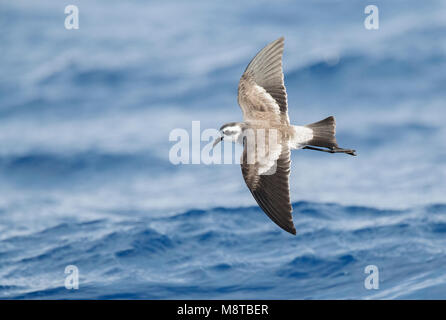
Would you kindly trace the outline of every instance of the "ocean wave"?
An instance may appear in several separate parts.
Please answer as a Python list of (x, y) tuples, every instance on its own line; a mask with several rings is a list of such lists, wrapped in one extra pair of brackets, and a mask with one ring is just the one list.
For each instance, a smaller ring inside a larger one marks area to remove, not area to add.
[[(389, 290), (411, 280), (412, 271), (402, 272), (412, 265), (430, 271), (432, 276), (438, 276), (438, 270), (426, 267), (446, 262), (443, 254), (446, 214), (446, 204), (440, 204), (403, 210), (385, 210), (367, 207), (357, 207), (305, 202), (293, 203), (297, 237), (292, 236), (282, 231), (269, 220), (258, 207), (234, 208), (218, 208), (207, 210), (191, 210), (168, 217), (124, 217), (119, 221), (100, 219), (57, 224), (25, 235), (11, 237), (0, 241), (0, 259), (3, 265), (1, 298), (125, 298), (235, 298), (245, 295), (260, 298), (366, 298), (373, 293), (363, 287), (365, 265), (373, 264), (382, 269), (383, 275), (381, 286)], [(81, 277), (80, 288), (74, 293), (62, 287), (64, 266), (73, 264), (79, 267)], [(44, 278), (52, 284), (37, 290), (35, 280)], [(397, 296), (403, 298), (413, 294), (410, 290)], [(430, 286), (426, 286), (419, 295), (429, 292)], [(433, 286), (446, 285), (446, 282), (436, 282)], [(436, 298), (445, 298), (440, 294)]]

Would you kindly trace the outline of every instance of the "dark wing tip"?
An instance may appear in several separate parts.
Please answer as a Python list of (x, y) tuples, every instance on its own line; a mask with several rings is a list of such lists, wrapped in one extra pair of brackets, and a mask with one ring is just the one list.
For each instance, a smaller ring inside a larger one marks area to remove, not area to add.
[(291, 222), (291, 224), (284, 226), (285, 225), (281, 225), (277, 223), (276, 223), (279, 227), (291, 234), (296, 235), (296, 229), (293, 222)]
[(274, 200), (269, 197), (267, 193), (250, 190), (253, 196), (259, 206), (270, 219), (278, 226), (285, 231), (290, 233), (296, 236), (296, 230), (292, 218), (292, 208), (290, 207), (289, 211), (283, 208), (277, 207), (281, 204), (275, 203), (274, 204)]

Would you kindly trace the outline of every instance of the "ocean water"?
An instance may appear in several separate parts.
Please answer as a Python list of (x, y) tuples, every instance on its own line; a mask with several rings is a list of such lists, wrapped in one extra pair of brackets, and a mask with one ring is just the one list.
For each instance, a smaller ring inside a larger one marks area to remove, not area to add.
[[(0, 1), (0, 299), (446, 299), (446, 76), (446, 3), (442, 1), (375, 1), (380, 13), (380, 29), (364, 29), (366, 1), (250, 1), (239, 3), (200, 1), (113, 1), (75, 0), (65, 3), (47, 0), (37, 1)], [(261, 47), (281, 36), (285, 36), (284, 67), (291, 123), (308, 124), (334, 114), (337, 120), (337, 138), (341, 147), (356, 148), (358, 156), (333, 155), (303, 150), (293, 152), (290, 182), (297, 236), (291, 236), (274, 225), (256, 205), (244, 183), (238, 165), (173, 165), (169, 160), (169, 133), (177, 127), (191, 131), (192, 121), (200, 121), (201, 129), (220, 127), (223, 123), (242, 120), (236, 97), (238, 81), (246, 65)], [(79, 7), (79, 30), (66, 30), (64, 8), (71, 3)], [(365, 289), (365, 266), (374, 265), (379, 269), (379, 289)], [(79, 272), (79, 289), (70, 290), (65, 288), (65, 267), (75, 265)]]

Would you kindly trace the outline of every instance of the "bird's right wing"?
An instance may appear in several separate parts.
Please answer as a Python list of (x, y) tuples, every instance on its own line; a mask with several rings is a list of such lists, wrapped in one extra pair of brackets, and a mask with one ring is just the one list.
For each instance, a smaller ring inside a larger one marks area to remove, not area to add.
[(242, 110), (245, 121), (249, 120), (272, 121), (289, 124), (287, 101), (287, 95), (284, 83), (284, 79), (282, 67), (282, 58), (284, 46), (284, 38), (282, 37), (269, 44), (258, 53), (249, 64), (246, 69), (240, 80), (238, 90), (238, 102)]
[[(247, 185), (258, 204), (267, 215), (274, 222), (280, 227), (289, 233), (296, 234), (296, 230), (293, 223), (292, 216), (292, 207), (290, 201), (289, 179), (291, 162), (290, 157), (290, 151), (287, 145), (280, 145), (280, 151), (275, 160), (273, 166), (270, 166), (269, 171), (265, 171), (265, 164), (270, 163), (272, 161), (258, 159), (250, 165), (248, 146), (245, 142), (241, 163), (242, 174)], [(266, 156), (270, 156), (269, 152)]]

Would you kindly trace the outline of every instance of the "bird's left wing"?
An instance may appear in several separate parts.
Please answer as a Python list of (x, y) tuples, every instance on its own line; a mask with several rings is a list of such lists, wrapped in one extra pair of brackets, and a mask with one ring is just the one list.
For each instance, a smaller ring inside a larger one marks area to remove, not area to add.
[(238, 90), (238, 102), (242, 110), (245, 121), (249, 120), (272, 121), (289, 124), (287, 101), (287, 95), (284, 83), (284, 79), (282, 67), (282, 58), (284, 46), (284, 38), (282, 37), (269, 44), (258, 53), (249, 64), (246, 69), (240, 80)]
[[(273, 222), (289, 233), (296, 234), (296, 230), (293, 223), (292, 216), (292, 207), (290, 201), (289, 179), (291, 162), (290, 157), (290, 151), (288, 145), (278, 145), (281, 149), (272, 151), (266, 153), (265, 157), (273, 157), (273, 159), (257, 159), (250, 164), (249, 157), (248, 144), (245, 142), (241, 163), (242, 174), (247, 185), (258, 204)], [(275, 163), (271, 166), (271, 160)]]

